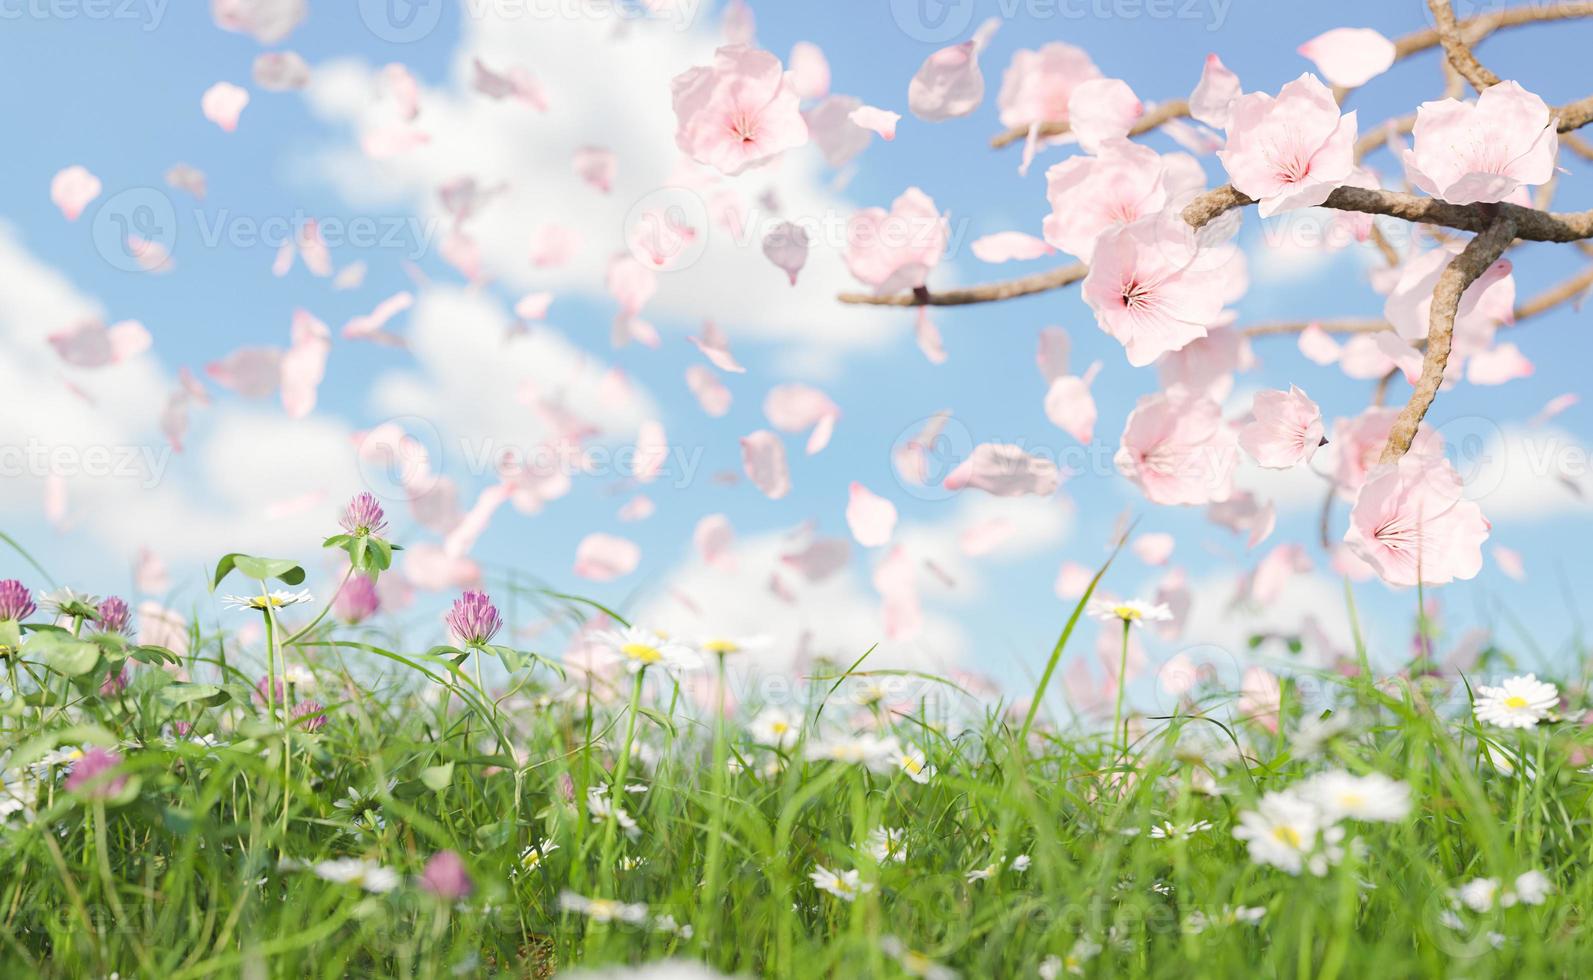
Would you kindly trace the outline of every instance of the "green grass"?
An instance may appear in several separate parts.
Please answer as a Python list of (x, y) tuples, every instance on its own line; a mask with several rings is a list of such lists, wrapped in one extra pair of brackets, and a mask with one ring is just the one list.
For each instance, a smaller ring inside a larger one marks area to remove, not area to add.
[[(265, 657), (195, 630), (183, 672), (137, 663), (125, 693), (101, 697), (98, 685), (117, 657), (102, 652), (88, 670), (56, 651), (54, 672), (24, 646), (7, 660), (15, 685), (3, 711), (6, 791), (37, 794), (0, 826), (0, 976), (546, 976), (557, 970), (693, 958), (729, 974), (842, 977), (907, 975), (888, 937), (965, 977), (1036, 976), (1045, 958), (1101, 948), (1078, 965), (1084, 975), (1177, 977), (1582, 976), (1593, 963), (1583, 919), (1593, 895), (1587, 738), (1579, 724), (1552, 723), (1524, 733), (1478, 732), (1459, 680), (1321, 680), (1308, 700), (1286, 685), (1282, 734), (1234, 717), (1231, 692), (1208, 689), (1171, 717), (1134, 717), (1126, 755), (1110, 739), (1037, 716), (1027, 737), (1023, 718), (964, 699), (946, 682), (842, 664), (796, 680), (792, 700), (806, 716), (803, 739), (784, 753), (753, 745), (744, 724), (760, 705), (749, 702), (722, 728), (662, 671), (609, 696), (536, 660), (507, 680), (497, 662), (404, 647), (394, 636), (322, 624), (286, 646), (283, 660), (310, 668), (329, 721), (319, 732), (288, 731), (249, 696)], [(1255, 864), (1230, 830), (1259, 797), (1329, 768), (1384, 773), (1410, 785), (1412, 814), (1391, 824), (1348, 821), (1345, 858), (1320, 878)], [(921, 785), (902, 770), (806, 759), (817, 733), (849, 734), (861, 718), (922, 749), (936, 773)], [(61, 764), (24, 777), (54, 750), (94, 743), (120, 746), (127, 785), (106, 802), (64, 789)], [(1472, 877), (1503, 878), (1541, 868), (1556, 888), (1543, 905), (1457, 912), (1450, 892)], [(402, 875), (399, 886), (379, 895), (298, 867), (333, 858), (366, 858)], [(445, 902), (416, 884), (429, 857), (456, 850), (476, 884), (470, 898)], [(601, 923), (560, 908), (561, 893), (646, 904), (645, 921)], [(590, 816), (584, 801), (615, 783), (647, 787), (621, 794), (638, 832)], [(850, 903), (816, 890), (809, 878), (816, 866), (857, 871), (870, 888)], [(1293, 748), (1298, 725), (1330, 711), (1349, 726), (1308, 758)], [(1536, 779), (1512, 778), (1479, 756), (1479, 733), (1532, 761)], [(867, 845), (878, 827), (903, 831), (902, 859), (877, 864)], [(880, 683), (912, 698), (912, 707), (860, 704), (858, 692)], [(1193, 919), (1220, 920), (1227, 906), (1266, 910), (1258, 922), (1190, 927)], [(1187, 839), (1155, 839), (1148, 830), (1161, 822), (1212, 824)], [(558, 845), (531, 867), (520, 856), (542, 840)], [(180, 720), (206, 742), (171, 735)], [(567, 603), (568, 617), (594, 615), (590, 606)], [(1211, 776), (1220, 796), (1195, 791)]]

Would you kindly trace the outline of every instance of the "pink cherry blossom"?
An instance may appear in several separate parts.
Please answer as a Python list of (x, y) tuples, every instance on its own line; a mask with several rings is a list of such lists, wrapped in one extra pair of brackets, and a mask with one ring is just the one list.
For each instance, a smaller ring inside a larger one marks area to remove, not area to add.
[(1277, 469), (1286, 469), (1302, 463), (1308, 463), (1322, 443), (1324, 428), (1320, 408), (1302, 391), (1292, 384), (1289, 391), (1266, 390), (1255, 394), (1252, 409), (1252, 420), (1240, 430), (1240, 444), (1262, 467)]
[(829, 64), (821, 48), (811, 42), (801, 41), (793, 45), (788, 61), (789, 69), (788, 80), (803, 101), (816, 101), (828, 95), (831, 82), (831, 72)]
[(734, 530), (728, 518), (722, 514), (712, 514), (701, 518), (694, 529), (693, 538), (695, 550), (706, 565), (725, 571), (735, 571), (737, 564), (733, 550), (735, 538)]
[(1216, 54), (1209, 54), (1205, 61), (1199, 83), (1189, 98), (1190, 114), (1194, 119), (1218, 129), (1227, 129), (1230, 123), (1234, 104), (1243, 94), (1238, 77), (1226, 67)]
[(1374, 568), (1384, 581), (1395, 586), (1442, 585), (1457, 579), (1472, 579), (1482, 569), (1482, 545), (1490, 534), (1490, 525), (1475, 502), (1465, 499), (1461, 479), (1447, 460), (1408, 454), (1393, 464), (1382, 464), (1369, 474), (1356, 499), (1344, 541), (1355, 554)]
[(777, 500), (789, 493), (791, 484), (785, 447), (777, 435), (766, 430), (759, 430), (741, 439), (741, 448), (743, 469), (750, 481), (770, 499)]
[(820, 452), (828, 442), (836, 420), (840, 417), (841, 410), (823, 391), (808, 385), (797, 383), (787, 383), (771, 388), (764, 400), (764, 413), (774, 428), (784, 432), (798, 432), (811, 430), (806, 450), (810, 456)]
[(1085, 262), (1091, 261), (1097, 239), (1106, 231), (1125, 226), (1162, 210), (1205, 188), (1205, 177), (1197, 161), (1183, 153), (1163, 155), (1126, 139), (1107, 140), (1094, 156), (1073, 156), (1047, 170), (1047, 198), (1053, 210), (1044, 223), (1045, 241)]
[[(1385, 302), (1384, 315), (1403, 339), (1414, 342), (1426, 339), (1430, 328), (1430, 313), (1434, 290), (1444, 270), (1464, 246), (1459, 242), (1451, 242), (1408, 258), (1398, 269), (1398, 277)], [(1461, 355), (1491, 345), (1494, 329), (1498, 324), (1513, 322), (1516, 291), (1510, 259), (1501, 259), (1488, 268), (1463, 294), (1453, 330)]]
[[(1102, 234), (1097, 240), (1091, 265), (1082, 287), (1084, 301), (1094, 310), (1099, 327), (1123, 344), (1130, 364), (1139, 367), (1147, 365), (1166, 352), (1177, 350), (1206, 335), (1222, 313), (1225, 299), (1221, 260), (1202, 259), (1181, 240), (1175, 239), (1161, 220), (1153, 216)], [(1219, 268), (1212, 270), (1207, 261), (1216, 261)]]
[(1387, 71), (1393, 64), (1397, 54), (1395, 45), (1379, 32), (1366, 28), (1336, 28), (1317, 36), (1299, 46), (1298, 53), (1312, 61), (1328, 82), (1336, 86), (1351, 88), (1358, 87)]
[(1534, 373), (1534, 364), (1512, 343), (1502, 343), (1489, 350), (1475, 353), (1466, 360), (1466, 381), (1474, 385), (1498, 385), (1513, 380), (1529, 377)]
[(849, 489), (849, 501), (846, 511), (846, 520), (855, 540), (864, 547), (879, 547), (889, 542), (896, 526), (897, 509), (890, 501), (875, 494), (860, 483), (852, 482)]
[(1119, 79), (1101, 78), (1082, 82), (1070, 94), (1068, 111), (1071, 131), (1085, 151), (1095, 154), (1107, 140), (1126, 138), (1134, 124), (1144, 112), (1144, 106), (1127, 83)]
[(608, 582), (631, 574), (639, 564), (640, 550), (635, 543), (623, 538), (595, 532), (585, 537), (578, 545), (574, 570), (577, 576), (593, 581)]
[(908, 94), (909, 110), (917, 117), (928, 122), (938, 122), (971, 114), (983, 100), (985, 85), (978, 61), (979, 55), (1000, 22), (993, 18), (981, 25), (972, 40), (937, 50), (925, 60), (909, 84)]
[(617, 155), (611, 150), (603, 147), (587, 146), (576, 149), (572, 164), (574, 172), (578, 178), (588, 185), (605, 194), (612, 192), (617, 173), (618, 166)]
[(1081, 598), (1088, 588), (1095, 575), (1093, 570), (1073, 561), (1066, 561), (1060, 568), (1053, 590), (1059, 599), (1070, 600)]
[(1553, 177), (1559, 140), (1552, 112), (1545, 102), (1513, 81), (1504, 81), (1483, 91), (1474, 104), (1450, 99), (1426, 102), (1419, 107), (1413, 132), (1414, 147), (1403, 154), (1407, 177), (1416, 187), (1431, 195), (1459, 205), (1502, 201), (1521, 187), (1545, 184)]
[[(1353, 500), (1370, 470), (1376, 466), (1388, 441), (1398, 409), (1391, 407), (1372, 407), (1353, 418), (1336, 420), (1328, 446), (1332, 461), (1333, 480), (1342, 497)], [(1437, 458), (1443, 455), (1443, 438), (1425, 424), (1421, 424), (1406, 456)]]
[(693, 159), (731, 176), (766, 162), (786, 150), (803, 145), (808, 141), (808, 129), (800, 111), (800, 96), (787, 81), (777, 56), (737, 44), (717, 49), (713, 67), (694, 67), (672, 81), (673, 103), (677, 121), (676, 142), (680, 150)]
[(76, 221), (89, 203), (100, 195), (102, 188), (101, 181), (85, 167), (75, 165), (59, 171), (51, 181), (51, 199), (68, 221)]
[(949, 222), (937, 209), (932, 199), (917, 187), (911, 187), (895, 200), (889, 212), (877, 207), (863, 210), (852, 216), (847, 225), (847, 243), (843, 258), (852, 274), (880, 294), (923, 286), (928, 273), (944, 256), (950, 235)]
[(303, 89), (308, 85), (311, 75), (310, 67), (301, 56), (291, 51), (261, 53), (253, 62), (252, 77), (256, 85), (265, 91), (278, 93)]
[(1179, 391), (1142, 396), (1128, 418), (1115, 461), (1118, 471), (1139, 486), (1149, 501), (1167, 505), (1199, 505), (1226, 500), (1232, 492), (1232, 479), (1238, 460), (1237, 436), (1224, 420), (1219, 406), (1212, 400)]
[(1249, 341), (1242, 331), (1226, 325), (1226, 317), (1223, 325), (1212, 328), (1206, 336), (1160, 358), (1157, 363), (1158, 376), (1164, 388), (1178, 386), (1220, 402), (1226, 399), (1233, 389), (1235, 375), (1250, 371), (1257, 363)]
[(1101, 77), (1099, 70), (1084, 50), (1062, 42), (1050, 42), (1036, 50), (1017, 50), (1005, 73), (998, 99), (1001, 123), (1010, 128), (1027, 128), (1035, 124), (1067, 122), (1070, 97), (1075, 88), (1084, 82)]
[(1234, 187), (1260, 202), (1258, 212), (1264, 217), (1286, 210), (1319, 205), (1355, 170), (1354, 145), (1357, 136), (1356, 113), (1341, 114), (1330, 90), (1316, 76), (1307, 73), (1285, 85), (1277, 97), (1257, 92), (1242, 96), (1235, 102), (1225, 149), (1218, 153)]
[(1051, 495), (1060, 484), (1060, 475), (1054, 462), (1028, 453), (1016, 445), (986, 443), (976, 446), (970, 456), (951, 471), (943, 481), (943, 486), (952, 492), (974, 487), (995, 496)]
[(204, 116), (225, 132), (231, 133), (236, 130), (241, 113), (250, 101), (249, 92), (228, 82), (218, 82), (205, 92), (200, 103)]

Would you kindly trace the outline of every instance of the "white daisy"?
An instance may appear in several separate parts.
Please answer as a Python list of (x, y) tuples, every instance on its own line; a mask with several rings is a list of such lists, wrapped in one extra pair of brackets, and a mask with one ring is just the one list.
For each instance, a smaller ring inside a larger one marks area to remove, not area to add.
[(597, 639), (627, 671), (633, 674), (654, 666), (669, 670), (688, 670), (702, 666), (702, 660), (695, 651), (661, 633), (645, 628), (634, 626), (601, 634)]
[(1065, 957), (1053, 955), (1047, 957), (1039, 966), (1038, 973), (1042, 980), (1056, 980), (1064, 971), (1073, 975), (1083, 975), (1085, 964), (1101, 952), (1103, 946), (1091, 940), (1081, 938), (1076, 940), (1073, 946)]
[(810, 760), (827, 760), (862, 765), (876, 773), (887, 774), (900, 766), (901, 746), (894, 736), (882, 737), (866, 733), (861, 735), (839, 738), (829, 737), (809, 742), (806, 751), (806, 757)]
[(1150, 827), (1149, 836), (1155, 839), (1162, 839), (1185, 840), (1202, 831), (1208, 830), (1213, 826), (1209, 820), (1198, 820), (1181, 827), (1169, 821)]
[(1346, 818), (1368, 821), (1395, 822), (1403, 819), (1409, 814), (1412, 805), (1409, 785), (1379, 773), (1356, 776), (1341, 769), (1315, 775), (1300, 786), (1300, 791), (1322, 810), (1326, 819), (1333, 821)]
[(1473, 712), (1479, 722), (1505, 728), (1531, 729), (1549, 715), (1558, 703), (1559, 694), (1555, 685), (1538, 680), (1533, 673), (1525, 676), (1506, 678), (1499, 687), (1479, 686)]
[(1273, 791), (1264, 795), (1254, 810), (1243, 811), (1239, 817), (1239, 825), (1232, 830), (1234, 838), (1247, 841), (1250, 858), (1257, 863), (1271, 865), (1297, 876), (1303, 868), (1319, 877), (1342, 857), (1343, 829), (1326, 819), (1320, 807), (1293, 791)]
[(520, 853), (519, 866), (526, 871), (534, 871), (538, 869), (549, 854), (558, 849), (559, 845), (554, 841), (543, 840), (527, 847)]
[(783, 750), (791, 749), (796, 743), (801, 733), (802, 719), (793, 712), (774, 706), (764, 708), (749, 724), (748, 732), (755, 743)]
[(1452, 893), (1457, 900), (1475, 912), (1487, 912), (1496, 907), (1509, 908), (1521, 903), (1532, 905), (1542, 905), (1553, 890), (1553, 884), (1542, 871), (1532, 870), (1519, 875), (1509, 887), (1501, 887), (1501, 882), (1495, 878), (1477, 878), (1465, 883)]
[(693, 641), (693, 646), (704, 655), (709, 657), (728, 656), (750, 652), (766, 647), (771, 643), (771, 638), (759, 635), (746, 637), (714, 636), (703, 637)]
[(336, 883), (355, 885), (371, 893), (385, 893), (393, 890), (399, 884), (400, 878), (398, 873), (375, 862), (357, 859), (335, 859), (316, 863), (311, 869), (316, 876), (324, 880)]
[(860, 895), (872, 891), (874, 887), (872, 883), (862, 881), (860, 871), (853, 869), (837, 872), (816, 864), (815, 869), (809, 876), (817, 888), (847, 902), (852, 902)]
[(904, 972), (911, 976), (923, 978), (927, 980), (956, 980), (958, 972), (935, 962), (924, 954), (909, 948), (896, 936), (885, 936), (880, 938), (880, 948), (887, 954), (897, 959)]
[(919, 784), (926, 784), (935, 776), (937, 769), (927, 763), (925, 755), (922, 750), (912, 745), (906, 745), (896, 755), (896, 762), (900, 769), (907, 774), (912, 781)]
[(1087, 614), (1096, 619), (1105, 622), (1120, 622), (1130, 624), (1171, 621), (1174, 617), (1170, 607), (1164, 603), (1155, 603), (1137, 599), (1116, 601), (1105, 599), (1092, 599), (1086, 607)]
[(1201, 910), (1194, 910), (1184, 919), (1183, 928), (1187, 934), (1200, 934), (1211, 926), (1229, 926), (1237, 924), (1255, 925), (1266, 915), (1266, 909), (1262, 907), (1233, 906), (1224, 905), (1216, 913), (1209, 915)]
[(903, 829), (879, 827), (871, 832), (868, 847), (869, 852), (877, 863), (901, 862), (904, 858), (906, 851), (906, 833)]
[(641, 924), (648, 919), (647, 905), (639, 903), (626, 903), (611, 899), (589, 898), (570, 891), (565, 891), (560, 894), (559, 901), (562, 910), (577, 913), (599, 922), (622, 922), (630, 924)]
[(634, 838), (639, 835), (639, 829), (636, 822), (623, 807), (615, 805), (599, 787), (592, 787), (588, 790), (587, 807), (594, 824), (606, 823), (611, 816), (628, 837)]
[(314, 598), (308, 589), (295, 592), (280, 590), (273, 591), (268, 594), (251, 596), (227, 595), (223, 600), (224, 604), (235, 609), (261, 611), (268, 608), (279, 609), (295, 605), (312, 602)]

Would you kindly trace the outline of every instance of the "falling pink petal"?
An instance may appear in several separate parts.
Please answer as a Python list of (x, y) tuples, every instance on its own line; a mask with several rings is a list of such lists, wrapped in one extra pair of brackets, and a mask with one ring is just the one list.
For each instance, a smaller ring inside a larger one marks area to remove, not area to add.
[(212, 19), (217, 27), (227, 31), (248, 34), (261, 44), (270, 45), (283, 41), (308, 15), (308, 0), (211, 0)]
[(92, 173), (80, 165), (75, 165), (62, 170), (55, 175), (51, 184), (51, 199), (68, 221), (76, 221), (89, 203), (100, 195), (102, 188), (101, 181)]
[(1264, 607), (1268, 606), (1278, 601), (1288, 581), (1296, 575), (1308, 573), (1312, 570), (1313, 564), (1304, 547), (1296, 542), (1277, 546), (1261, 559), (1250, 581), (1249, 595), (1252, 600)]
[(831, 70), (826, 58), (819, 46), (803, 41), (795, 43), (787, 60), (789, 82), (802, 100), (809, 101), (823, 99), (829, 92), (831, 81)]
[(872, 582), (883, 598), (882, 612), (885, 636), (892, 641), (908, 641), (922, 630), (922, 613), (918, 592), (916, 566), (904, 548), (896, 547), (875, 569)]
[(280, 360), (282, 402), (287, 413), (292, 418), (304, 418), (313, 411), (317, 397), (317, 390), (324, 376), (331, 345), (331, 334), (326, 325), (306, 311), (298, 310), (294, 314), (291, 330), (291, 345)]
[(228, 82), (218, 82), (205, 92), (201, 101), (201, 107), (205, 117), (227, 133), (235, 132), (241, 114), (250, 101), (249, 92)]
[(583, 182), (605, 194), (612, 192), (617, 175), (618, 164), (617, 155), (611, 150), (603, 147), (585, 146), (577, 149), (573, 159), (574, 172)]
[(782, 432), (798, 432), (812, 428), (806, 452), (812, 456), (822, 450), (827, 443), (841, 412), (828, 395), (815, 387), (798, 383), (789, 383), (773, 387), (765, 398), (764, 411), (771, 424)]
[(495, 100), (510, 98), (523, 102), (540, 112), (547, 112), (549, 105), (545, 91), (535, 77), (523, 68), (515, 67), (501, 73), (489, 68), (478, 57), (473, 63), (475, 72), (474, 87), (480, 93)]
[(137, 554), (134, 569), (134, 577), (135, 587), (138, 592), (145, 595), (157, 595), (165, 593), (170, 587), (170, 577), (167, 567), (157, 553), (147, 547), (141, 547)]
[(958, 537), (958, 545), (962, 554), (969, 557), (979, 557), (995, 553), (1015, 537), (1021, 529), (1014, 521), (999, 517), (981, 521), (963, 530)]
[(1514, 550), (1502, 545), (1495, 545), (1492, 550), (1495, 562), (1503, 573), (1517, 581), (1524, 581), (1526, 577), (1524, 565), (1521, 555)]
[(1144, 105), (1125, 82), (1119, 79), (1102, 78), (1086, 81), (1077, 86), (1069, 96), (1068, 113), (1072, 132), (1077, 138), (1081, 147), (1091, 153), (1098, 152), (1108, 140), (1126, 137), (1133, 125), (1144, 114)]
[(100, 368), (121, 363), (149, 349), (152, 345), (152, 339), (147, 329), (138, 321), (124, 321), (108, 326), (90, 320), (70, 330), (50, 335), (47, 339), (60, 358), (71, 366), (85, 368)]
[(890, 501), (873, 493), (860, 483), (852, 482), (849, 491), (850, 495), (846, 513), (847, 522), (855, 540), (864, 547), (879, 547), (889, 542), (894, 531), (898, 517), (896, 508)]
[(405, 291), (396, 294), (378, 304), (372, 313), (355, 317), (348, 321), (342, 329), (342, 335), (345, 339), (370, 341), (395, 346), (403, 346), (401, 339), (384, 331), (385, 326), (396, 316), (414, 306), (414, 295)]
[(996, 496), (1051, 495), (1061, 483), (1055, 462), (1029, 454), (1016, 445), (994, 444), (979, 444), (969, 458), (953, 469), (943, 482), (944, 488), (954, 491), (976, 488)]
[(635, 446), (634, 467), (633, 476), (638, 483), (646, 484), (657, 478), (669, 456), (670, 448), (664, 427), (656, 421), (648, 420), (641, 424)]
[(793, 569), (811, 583), (819, 583), (833, 576), (849, 564), (851, 557), (851, 543), (843, 538), (816, 538), (800, 551), (783, 555), (780, 562)]
[(736, 570), (737, 564), (733, 550), (735, 538), (734, 530), (728, 518), (722, 514), (712, 514), (701, 518), (694, 529), (693, 541), (696, 552), (705, 564), (723, 571), (732, 572)]
[(655, 513), (656, 507), (653, 501), (647, 496), (638, 494), (625, 503), (617, 513), (617, 519), (623, 522), (636, 522), (645, 520)]
[(1316, 323), (1311, 323), (1299, 335), (1298, 346), (1302, 354), (1308, 359), (1319, 365), (1329, 365), (1337, 362), (1342, 354), (1342, 348), (1331, 336)]
[(914, 484), (921, 486), (927, 485), (929, 480), (929, 455), (951, 417), (950, 410), (943, 410), (930, 418), (921, 430), (900, 444), (893, 453), (892, 462), (900, 478)]
[(1230, 123), (1234, 104), (1243, 93), (1238, 77), (1225, 66), (1216, 54), (1210, 54), (1205, 61), (1200, 81), (1189, 99), (1190, 115), (1195, 119), (1217, 129), (1226, 129)]
[(710, 369), (701, 365), (690, 365), (686, 370), (686, 383), (704, 412), (711, 417), (719, 418), (729, 413), (732, 401), (732, 396), (729, 390)]
[(974, 241), (971, 246), (972, 253), (983, 262), (993, 263), (1030, 260), (1054, 254), (1056, 250), (1043, 239), (1020, 232), (1008, 231), (984, 236)]
[(397, 105), (399, 117), (407, 121), (412, 121), (419, 115), (420, 109), (419, 104), (420, 92), (417, 80), (405, 65), (396, 62), (387, 64), (382, 70), (381, 75), (382, 82), (388, 93)]
[(274, 277), (281, 278), (285, 276), (290, 272), (297, 257), (297, 250), (292, 242), (285, 242), (278, 248), (271, 270)]
[(1331, 85), (1351, 88), (1361, 86), (1387, 71), (1395, 61), (1397, 53), (1394, 43), (1377, 31), (1365, 28), (1335, 28), (1300, 45), (1297, 52), (1312, 61)]
[(365, 132), (361, 138), (361, 146), (364, 153), (373, 160), (381, 161), (397, 157), (430, 143), (431, 139), (429, 134), (409, 126), (392, 126), (376, 128)]
[(252, 398), (264, 398), (276, 393), (280, 385), (283, 352), (279, 348), (257, 347), (239, 349), (220, 360), (206, 364), (205, 372), (217, 384), (242, 396)]
[(319, 222), (314, 219), (307, 219), (300, 228), (296, 238), (297, 247), (307, 269), (316, 277), (325, 278), (331, 275), (333, 266), (329, 250), (321, 234)]
[(530, 257), (531, 264), (538, 268), (556, 268), (566, 266), (580, 250), (582, 239), (579, 231), (556, 223), (538, 227), (532, 233)]
[(703, 336), (688, 338), (709, 361), (721, 370), (730, 373), (745, 373), (746, 369), (738, 363), (729, 349), (727, 337), (714, 322), (709, 321), (704, 324)]
[[(430, 542), (423, 542), (411, 546), (403, 552), (401, 568), (404, 576), (416, 589), (431, 592), (441, 592), (475, 587), (480, 584), (482, 577), (480, 566), (467, 557), (447, 555), (441, 546)], [(390, 576), (382, 576), (384, 581)]]
[(264, 52), (257, 56), (253, 64), (252, 77), (256, 85), (265, 91), (279, 93), (304, 89), (309, 83), (311, 75), (310, 67), (301, 56), (292, 51)]
[(1579, 403), (1581, 397), (1574, 393), (1565, 393), (1550, 399), (1539, 412), (1534, 415), (1529, 423), (1533, 427), (1538, 427)]
[(60, 473), (51, 471), (45, 476), (43, 490), (43, 511), (46, 521), (60, 531), (66, 527), (69, 507), (68, 492), (65, 479)]
[(995, 30), (991, 19), (981, 29), (973, 40), (937, 50), (924, 61), (910, 83), (908, 93), (909, 110), (917, 117), (929, 122), (940, 122), (972, 113), (984, 99), (985, 85), (978, 61), (980, 51)]
[(1070, 351), (1071, 343), (1069, 335), (1062, 327), (1048, 326), (1041, 329), (1036, 356), (1036, 363), (1043, 378), (1049, 383), (1053, 382), (1069, 374)]
[(579, 577), (598, 582), (609, 582), (631, 574), (638, 566), (640, 559), (640, 549), (636, 544), (626, 539), (595, 532), (585, 538), (578, 544), (574, 572)]
[(495, 484), (484, 489), (471, 509), (463, 515), (456, 526), (446, 535), (443, 546), (444, 555), (454, 558), (464, 557), (472, 551), (480, 537), (487, 529), (494, 515), (511, 494), (511, 488), (505, 484)]
[(774, 265), (786, 272), (792, 286), (796, 285), (799, 273), (807, 262), (810, 245), (809, 237), (805, 229), (793, 223), (786, 222), (773, 227), (763, 241), (763, 253)]
[(944, 348), (941, 335), (938, 328), (929, 315), (928, 306), (919, 308), (916, 320), (915, 339), (918, 347), (930, 364), (943, 364), (947, 359), (947, 354)]
[(770, 499), (780, 499), (788, 493), (791, 486), (785, 447), (777, 435), (766, 430), (759, 430), (741, 439), (741, 446), (743, 470), (754, 485)]
[(1053, 381), (1045, 397), (1045, 411), (1049, 420), (1082, 444), (1089, 444), (1093, 438), (1094, 428), (1098, 417), (1096, 404), (1091, 393), (1091, 385), (1101, 366), (1100, 362), (1095, 362), (1084, 376), (1064, 376)]
[(165, 175), (166, 184), (174, 189), (185, 191), (201, 202), (205, 200), (207, 192), (207, 178), (203, 172), (187, 164), (179, 163), (170, 168)]
[(875, 133), (886, 141), (893, 141), (896, 134), (896, 127), (901, 118), (899, 113), (867, 105), (862, 105), (852, 111), (849, 117), (854, 124)]
[(523, 320), (530, 322), (540, 322), (545, 320), (551, 304), (554, 298), (554, 294), (549, 292), (528, 293), (516, 303), (514, 309), (516, 315)]
[(1473, 385), (1499, 385), (1510, 381), (1532, 376), (1534, 369), (1532, 362), (1526, 358), (1515, 344), (1506, 342), (1497, 345), (1491, 349), (1472, 354), (1466, 363), (1466, 380)]
[(1158, 566), (1166, 564), (1175, 549), (1175, 538), (1170, 534), (1157, 532), (1138, 535), (1130, 545), (1131, 549), (1138, 558), (1147, 565)]
[(163, 274), (171, 271), (175, 266), (168, 249), (164, 244), (135, 235), (128, 235), (125, 241), (125, 249), (143, 271), (154, 274)]

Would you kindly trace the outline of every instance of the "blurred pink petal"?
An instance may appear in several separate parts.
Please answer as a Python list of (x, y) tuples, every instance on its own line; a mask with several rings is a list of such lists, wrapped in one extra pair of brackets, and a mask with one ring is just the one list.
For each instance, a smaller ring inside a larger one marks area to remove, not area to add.
[(1397, 54), (1395, 45), (1379, 32), (1366, 28), (1336, 28), (1317, 36), (1299, 46), (1298, 53), (1314, 62), (1317, 68), (1331, 85), (1349, 88), (1358, 87), (1387, 71), (1393, 64)]
[(983, 236), (971, 244), (972, 253), (982, 261), (990, 263), (1031, 260), (1055, 253), (1055, 249), (1042, 239), (1022, 232), (1006, 231)]
[(971, 455), (948, 474), (942, 484), (947, 490), (958, 491), (972, 487), (996, 496), (1051, 495), (1061, 483), (1055, 462), (1029, 454), (1016, 445), (994, 444), (979, 444)]
[(846, 520), (855, 540), (864, 547), (878, 547), (888, 543), (893, 535), (898, 517), (896, 507), (888, 500), (873, 493), (860, 483), (852, 482), (849, 489), (849, 501), (846, 511)]
[(218, 82), (205, 92), (200, 103), (204, 116), (224, 131), (230, 133), (235, 132), (241, 114), (250, 101), (249, 92), (228, 82)]
[(51, 199), (68, 221), (76, 221), (89, 203), (100, 195), (102, 188), (101, 181), (90, 171), (78, 164), (59, 171), (51, 181)]
[(628, 575), (636, 569), (640, 560), (640, 549), (630, 540), (595, 532), (583, 539), (578, 546), (574, 571), (577, 576), (599, 582), (608, 582)]
[(695, 528), (693, 536), (694, 547), (702, 561), (709, 566), (728, 572), (735, 571), (737, 564), (733, 550), (735, 538), (734, 530), (728, 518), (722, 514), (711, 514), (700, 519)]
[(744, 471), (753, 484), (770, 499), (780, 500), (790, 491), (791, 485), (785, 448), (777, 435), (766, 430), (759, 430), (741, 439), (742, 462)]

